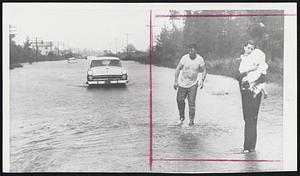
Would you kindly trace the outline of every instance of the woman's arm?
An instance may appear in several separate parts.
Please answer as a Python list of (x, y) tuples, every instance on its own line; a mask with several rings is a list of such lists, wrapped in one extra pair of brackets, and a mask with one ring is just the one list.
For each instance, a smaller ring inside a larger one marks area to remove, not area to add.
[(261, 74), (259, 78), (255, 81), (256, 84), (260, 83), (264, 83), (266, 80), (265, 76), (266, 78), (266, 75), (262, 74)]
[(234, 61), (234, 69), (235, 77), (237, 81), (241, 81), (243, 77), (244, 77), (248, 74), (244, 72), (245, 73), (241, 73), (239, 69), (241, 62), (242, 61), (237, 59), (235, 60)]

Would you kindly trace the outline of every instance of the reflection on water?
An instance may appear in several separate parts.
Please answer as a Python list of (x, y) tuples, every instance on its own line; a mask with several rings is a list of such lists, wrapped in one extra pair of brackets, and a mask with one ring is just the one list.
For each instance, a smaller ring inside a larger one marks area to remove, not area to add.
[(192, 153), (197, 153), (202, 149), (199, 136), (194, 135), (196, 134), (181, 132), (177, 137), (177, 146), (173, 146), (176, 148), (177, 148), (177, 156), (181, 158), (190, 158)]
[[(260, 162), (244, 162), (243, 164), (245, 165), (243, 166), (245, 171), (257, 171), (257, 172), (261, 171), (260, 166)], [(257, 154), (256, 152), (252, 152), (250, 153), (244, 154), (244, 159), (247, 160), (258, 160)]]

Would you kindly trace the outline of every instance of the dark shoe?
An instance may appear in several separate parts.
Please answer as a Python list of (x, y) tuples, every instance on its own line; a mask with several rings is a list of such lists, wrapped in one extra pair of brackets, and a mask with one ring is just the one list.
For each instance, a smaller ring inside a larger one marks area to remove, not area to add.
[(195, 125), (194, 122), (189, 122), (189, 125), (190, 127)]
[(190, 122), (188, 125), (188, 129), (192, 129), (195, 125), (194, 122)]
[(179, 126), (183, 125), (183, 120), (179, 120), (176, 124), (176, 126)]

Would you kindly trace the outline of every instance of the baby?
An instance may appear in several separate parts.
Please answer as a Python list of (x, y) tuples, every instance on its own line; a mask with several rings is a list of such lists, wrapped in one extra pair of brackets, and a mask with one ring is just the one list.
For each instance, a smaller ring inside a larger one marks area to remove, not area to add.
[(248, 64), (246, 65), (252, 66), (248, 72), (248, 73), (242, 80), (242, 88), (244, 89), (248, 89), (253, 92), (253, 97), (255, 98), (261, 91), (263, 94), (265, 99), (266, 97), (267, 99), (268, 94), (265, 87), (265, 82), (261, 83), (257, 83), (258, 78), (262, 75), (260, 74), (266, 75), (268, 67), (268, 65), (265, 61), (265, 54), (259, 49), (254, 49), (250, 54), (246, 55), (245, 54), (241, 55), (241, 59), (244, 59), (246, 56)]

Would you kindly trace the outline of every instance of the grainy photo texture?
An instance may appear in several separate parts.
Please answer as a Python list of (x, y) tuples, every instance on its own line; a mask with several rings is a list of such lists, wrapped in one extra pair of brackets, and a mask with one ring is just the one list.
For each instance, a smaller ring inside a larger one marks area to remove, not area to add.
[[(292, 70), (286, 75), (287, 64), (297, 58), (286, 58), (286, 48), (293, 44), (286, 41), (290, 34), (285, 32), (288, 28), (285, 21), (297, 17), (281, 8), (261, 8), (264, 6), (244, 4), (230, 8), (219, 4), (207, 6), (199, 4), (168, 4), (148, 4), (140, 5), (88, 3), (77, 4), (33, 3), (5, 3), (4, 8), (4, 42), (6, 77), (7, 89), (6, 110), (4, 128), (5, 167), (7, 172), (112, 172), (215, 173), (260, 172), (281, 171), (286, 169), (287, 153), (295, 151), (285, 148), (288, 129), (284, 125), (287, 120), (285, 114), (285, 90), (291, 86), (284, 84), (288, 74), (293, 75)], [(293, 96), (295, 91), (288, 91)], [(296, 120), (291, 116), (290, 121)], [(288, 103), (295, 103), (293, 99)]]

